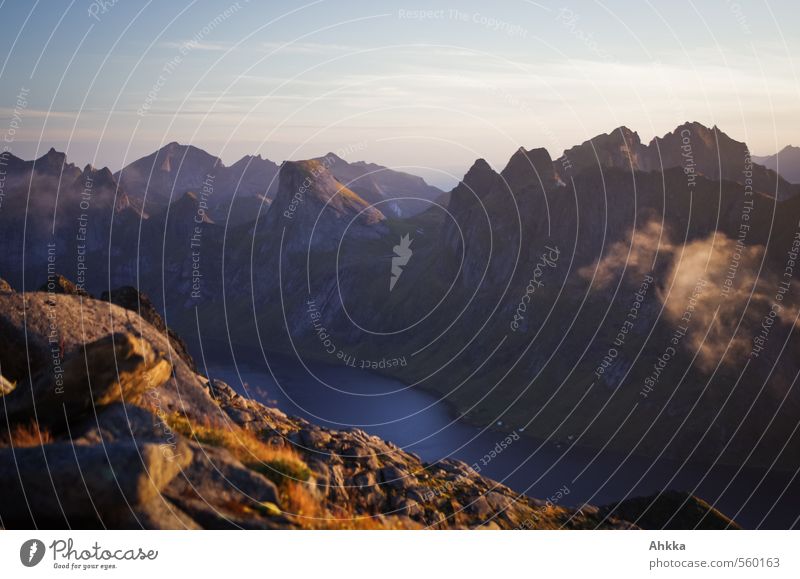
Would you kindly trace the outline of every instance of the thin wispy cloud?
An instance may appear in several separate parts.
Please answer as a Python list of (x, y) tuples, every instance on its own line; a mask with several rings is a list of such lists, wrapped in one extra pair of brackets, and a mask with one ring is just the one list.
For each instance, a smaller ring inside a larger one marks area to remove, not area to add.
[(173, 41), (162, 43), (162, 47), (173, 49), (193, 50), (212, 52), (225, 52), (231, 50), (235, 45), (235, 43), (229, 42), (219, 42), (197, 41), (189, 39), (189, 40), (179, 42)]
[(264, 42), (260, 44), (260, 48), (265, 51), (275, 51), (287, 54), (325, 55), (327, 54), (347, 52), (357, 52), (365, 49), (365, 47), (332, 43), (296, 42), (289, 40), (284, 42)]

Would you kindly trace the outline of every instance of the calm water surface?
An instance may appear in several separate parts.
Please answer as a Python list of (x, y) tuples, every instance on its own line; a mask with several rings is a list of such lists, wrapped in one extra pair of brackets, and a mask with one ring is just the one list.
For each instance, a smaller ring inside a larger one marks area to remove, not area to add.
[(407, 387), (398, 381), (358, 369), (306, 362), (305, 367), (296, 359), (274, 354), (268, 354), (269, 366), (262, 356), (237, 357), (236, 362), (218, 354), (211, 363), (206, 352), (209, 376), (225, 381), (241, 393), (278, 408), (290, 415), (300, 416), (323, 426), (339, 429), (356, 427), (390, 441), (430, 462), (449, 456), (481, 467), (481, 473), (533, 497), (546, 498), (565, 486), (571, 491), (561, 502), (569, 507), (586, 503), (600, 505), (626, 498), (652, 494), (666, 488), (694, 492), (746, 527), (790, 528), (800, 514), (800, 481), (790, 473), (767, 473), (754, 469), (717, 468), (710, 470), (694, 465), (680, 468), (680, 464), (665, 460), (655, 461), (605, 452), (600, 454), (566, 445), (555, 445), (521, 436), (489, 461), (484, 459), (509, 433), (476, 427), (457, 420), (446, 403), (427, 393)]

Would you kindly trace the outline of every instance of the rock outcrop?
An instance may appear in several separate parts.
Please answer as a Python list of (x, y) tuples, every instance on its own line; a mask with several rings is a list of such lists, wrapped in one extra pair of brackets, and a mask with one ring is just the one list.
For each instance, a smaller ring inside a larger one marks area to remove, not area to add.
[[(36, 403), (37, 411), (44, 407), (39, 404), (39, 397), (54, 404), (53, 411), (63, 413), (62, 403), (74, 395), (81, 396), (96, 389), (103, 391), (97, 380), (102, 376), (105, 381), (106, 392), (120, 394), (101, 400), (108, 403), (125, 398), (126, 369), (133, 373), (129, 381), (139, 396), (143, 389), (157, 389), (159, 404), (166, 413), (184, 407), (193, 418), (214, 420), (217, 407), (202, 387), (202, 380), (177, 354), (167, 336), (137, 314), (108, 302), (62, 294), (33, 293), (0, 295), (0, 338), (5, 346), (0, 351), (0, 372), (7, 379), (18, 383), (15, 392), (5, 401), (17, 410)], [(95, 376), (86, 370), (86, 364), (91, 361), (90, 369), (96, 368), (102, 373)], [(152, 379), (151, 384), (140, 384), (146, 373)], [(91, 408), (92, 402), (86, 400), (84, 406)], [(118, 373), (115, 364), (121, 364)]]
[(70, 422), (95, 410), (116, 402), (141, 402), (143, 393), (161, 386), (170, 378), (172, 366), (167, 360), (157, 355), (149, 343), (128, 333), (117, 333), (105, 336), (86, 345), (53, 365), (52, 374), (40, 371), (30, 383), (30, 388), (22, 387), (4, 397), (6, 414), (11, 422), (21, 422), (34, 416), (39, 425), (59, 430), (65, 421)]
[(39, 288), (39, 291), (57, 294), (63, 294), (80, 296), (85, 297), (89, 297), (89, 294), (83, 289), (78, 287), (77, 285), (60, 274), (57, 274), (49, 277), (48, 281)]
[(22, 448), (0, 447), (0, 488), (4, 489), (0, 504), (0, 518), (6, 528), (63, 527), (66, 520), (72, 528), (96, 528), (102, 525), (114, 527), (130, 526), (130, 520), (136, 510), (162, 500), (161, 493), (166, 487), (191, 460), (191, 454), (187, 447), (177, 457), (166, 456), (157, 444), (113, 443), (98, 445), (75, 444), (66, 441)]

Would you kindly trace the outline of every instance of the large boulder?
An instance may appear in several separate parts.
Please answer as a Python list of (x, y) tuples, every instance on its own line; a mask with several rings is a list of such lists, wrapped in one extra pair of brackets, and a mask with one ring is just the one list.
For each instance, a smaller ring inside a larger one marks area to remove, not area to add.
[(29, 388), (19, 388), (5, 397), (7, 415), (14, 421), (25, 421), (36, 419), (40, 425), (60, 426), (65, 419), (70, 422), (96, 408), (123, 401), (138, 401), (146, 391), (162, 386), (171, 376), (171, 364), (157, 354), (149, 343), (128, 333), (117, 333), (100, 338), (68, 356), (63, 363), (54, 364), (52, 372), (39, 372)]
[[(159, 361), (166, 360), (172, 367), (172, 372), (163, 386), (146, 391), (146, 405), (166, 414), (180, 410), (196, 420), (220, 423), (222, 413), (208, 393), (204, 380), (194, 372), (178, 354), (168, 337), (136, 313), (108, 302), (62, 294), (31, 293), (0, 294), (0, 371), (7, 380), (17, 383), (16, 390), (26, 392), (30, 400), (32, 391), (44, 384), (53, 384), (54, 376), (66, 369), (66, 360), (73, 360), (77, 369), (85, 357), (86, 345), (100, 341), (94, 348), (108, 353), (118, 347), (110, 336), (121, 333), (130, 335), (142, 344), (120, 346), (129, 353), (129, 362), (140, 360), (140, 369), (152, 377), (150, 382), (129, 381), (128, 385), (139, 394), (162, 376), (167, 366)], [(113, 355), (110, 366), (105, 366), (104, 375), (112, 380), (106, 383), (114, 390), (115, 372)], [(124, 398), (124, 396), (112, 396), (104, 398), (103, 403)], [(79, 391), (82, 397), (88, 391), (83, 385)], [(85, 381), (86, 369), (78, 374)], [(98, 369), (103, 370), (102, 362), (97, 360)], [(93, 374), (92, 389), (97, 381)]]
[(279, 495), (276, 485), (260, 474), (246, 467), (225, 449), (193, 444), (192, 461), (184, 470), (180, 477), (176, 477), (165, 491), (165, 495), (205, 529), (233, 528), (286, 528), (288, 522), (279, 509)]
[(130, 511), (129, 516), (123, 518), (117, 527), (123, 529), (174, 530), (197, 530), (203, 528), (168, 499), (162, 496), (161, 498), (136, 507)]
[(120, 402), (108, 405), (87, 418), (83, 423), (71, 427), (71, 435), (77, 442), (93, 444), (128, 441), (143, 442), (152, 442), (174, 447), (180, 438), (167, 424), (164, 417), (139, 406)]
[(105, 526), (114, 527), (130, 518), (131, 510), (161, 499), (160, 493), (191, 460), (191, 450), (184, 445), (180, 453), (167, 453), (157, 444), (114, 443), (102, 445), (80, 445), (67, 442), (59, 442), (36, 447), (16, 448), (8, 447), (0, 448), (0, 487), (3, 491), (3, 499), (0, 503), (0, 518), (6, 528), (72, 528)]

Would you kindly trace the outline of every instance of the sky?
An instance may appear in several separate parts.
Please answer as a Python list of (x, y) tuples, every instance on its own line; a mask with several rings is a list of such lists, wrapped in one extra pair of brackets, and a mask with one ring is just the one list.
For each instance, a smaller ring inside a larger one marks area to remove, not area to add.
[(55, 146), (74, 162), (118, 169), (172, 141), (199, 146), (230, 164), (246, 154), (260, 154), (276, 161), (313, 157), (332, 151), (349, 160), (366, 160), (419, 174), (442, 188), (454, 185), (476, 158), (483, 157), (499, 171), (517, 148), (546, 147), (555, 159), (566, 148), (625, 124), (646, 142), (688, 120), (718, 126), (735, 139), (748, 142), (753, 155), (771, 154), (788, 144), (800, 145), (800, 59), (797, 1), (605, 1), (407, 2), (317, 0), (308, 2), (270, 1), (4, 0), (0, 6), (0, 131), (8, 148), (23, 159), (35, 158)]

